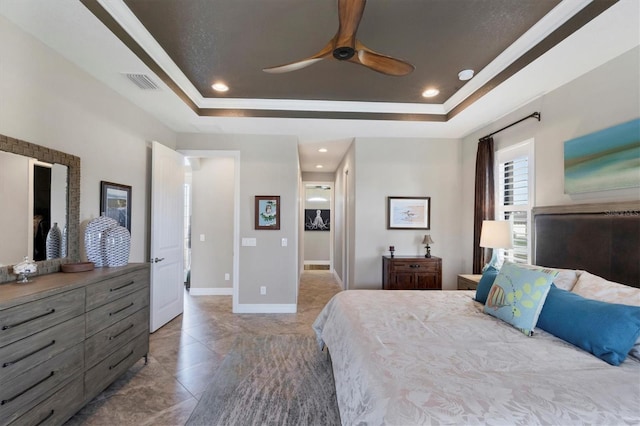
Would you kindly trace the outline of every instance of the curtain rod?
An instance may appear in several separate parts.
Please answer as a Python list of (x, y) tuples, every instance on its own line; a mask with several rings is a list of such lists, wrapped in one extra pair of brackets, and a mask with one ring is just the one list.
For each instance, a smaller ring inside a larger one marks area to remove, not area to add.
[(482, 141), (485, 140), (496, 134), (521, 122), (527, 119), (531, 118), (535, 118), (539, 121), (541, 120), (541, 116), (540, 112), (535, 112), (525, 117), (506, 126), (483, 137), (478, 140)]

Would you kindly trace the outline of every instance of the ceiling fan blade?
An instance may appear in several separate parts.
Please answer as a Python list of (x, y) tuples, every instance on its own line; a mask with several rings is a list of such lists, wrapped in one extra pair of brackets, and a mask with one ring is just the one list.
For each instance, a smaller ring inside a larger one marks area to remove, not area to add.
[(309, 66), (315, 63), (324, 59), (325, 58), (310, 58), (291, 63), (263, 69), (264, 72), (276, 74), (280, 73), (284, 73), (298, 70)]
[(263, 71), (269, 73), (277, 74), (278, 73), (284, 73), (298, 70), (309, 66), (324, 59), (325, 58), (330, 56), (333, 50), (334, 42), (336, 37), (334, 36), (321, 50), (312, 56), (295, 62), (280, 65), (272, 67), (264, 68)]
[(410, 74), (415, 68), (412, 64), (402, 60), (378, 53), (366, 47), (356, 39), (356, 45), (357, 55), (352, 58), (350, 61), (358, 63), (373, 70), (387, 75), (398, 76), (402, 76)]
[(355, 40), (355, 35), (362, 17), (366, 3), (366, 0), (338, 0), (339, 26), (335, 42), (335, 48), (346, 47), (354, 48)]

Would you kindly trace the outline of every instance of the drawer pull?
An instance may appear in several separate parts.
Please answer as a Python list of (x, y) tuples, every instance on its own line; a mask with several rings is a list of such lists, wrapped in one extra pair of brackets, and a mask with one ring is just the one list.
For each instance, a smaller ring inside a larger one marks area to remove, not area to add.
[(39, 426), (43, 424), (50, 418), (54, 415), (55, 410), (52, 409), (49, 413), (48, 415), (38, 422), (35, 426)]
[(22, 325), (31, 321), (33, 321), (46, 316), (54, 313), (55, 309), (53, 308), (48, 311), (42, 314), (32, 318), (13, 324), (8, 325), (4, 325), (1, 330), (5, 330)]
[(53, 339), (50, 343), (25, 355), (18, 359), (4, 363), (1, 368), (5, 368), (12, 365), (17, 363), (41, 351), (55, 344), (57, 342)]
[(115, 368), (120, 364), (123, 362), (133, 354), (134, 352), (132, 349), (124, 358), (115, 364), (110, 366), (109, 365), (109, 370), (111, 370)]
[(51, 373), (47, 376), (34, 384), (28, 388), (10, 398), (0, 401), (0, 405), (4, 405), (11, 402), (17, 398), (21, 396), (32, 389), (38, 386), (50, 378), (54, 376), (55, 371), (51, 371)]
[(112, 336), (110, 336), (108, 340), (110, 340), (110, 341), (118, 337), (130, 329), (134, 327), (134, 324), (130, 324), (128, 327), (116, 334)]
[(420, 268), (420, 265), (418, 264), (412, 264), (411, 263), (410, 268)]
[(136, 282), (134, 281), (130, 281), (130, 282), (121, 286), (114, 288), (112, 288), (109, 290), (110, 292), (117, 291), (124, 288), (134, 284)]
[(109, 313), (109, 316), (111, 316), (119, 313), (125, 310), (134, 305), (134, 302), (131, 302), (130, 304), (114, 312)]

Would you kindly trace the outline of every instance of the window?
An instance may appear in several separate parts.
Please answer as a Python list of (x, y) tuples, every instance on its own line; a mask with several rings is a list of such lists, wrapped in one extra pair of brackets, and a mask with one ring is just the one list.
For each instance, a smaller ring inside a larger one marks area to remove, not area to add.
[(531, 263), (530, 245), (531, 215), (531, 209), (533, 205), (533, 140), (529, 140), (519, 144), (496, 151), (497, 178), (496, 187), (497, 192), (496, 201), (496, 220), (508, 220), (512, 223), (513, 235), (513, 249), (504, 250), (504, 259), (517, 263)]

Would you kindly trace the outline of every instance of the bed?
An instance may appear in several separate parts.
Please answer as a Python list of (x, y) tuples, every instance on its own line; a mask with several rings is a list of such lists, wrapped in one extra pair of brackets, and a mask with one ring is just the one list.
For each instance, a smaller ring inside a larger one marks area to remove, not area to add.
[[(638, 424), (640, 420), (640, 357), (627, 356), (619, 365), (614, 366), (589, 352), (537, 327), (531, 337), (501, 319), (485, 313), (485, 306), (474, 300), (475, 291), (394, 291), (355, 290), (338, 293), (324, 308), (313, 325), (320, 345), (330, 350), (342, 425), (495, 424)], [(564, 269), (565, 277), (575, 272), (576, 281), (584, 270), (589, 270), (588, 255), (580, 253), (584, 243), (566, 227), (568, 215), (574, 215), (569, 222), (592, 244), (593, 232), (584, 232), (591, 227), (606, 228), (611, 232), (596, 232), (599, 245), (608, 240), (608, 251), (598, 247), (598, 255), (608, 259), (599, 261), (599, 280), (612, 280), (636, 287), (640, 284), (637, 275), (640, 264), (640, 202), (536, 209), (534, 213), (535, 259), (545, 258), (539, 251), (558, 245), (571, 244), (544, 261), (554, 263), (545, 266)], [(559, 226), (555, 218), (561, 222), (562, 233), (548, 229)], [(619, 233), (619, 226), (625, 226), (625, 233)]]

